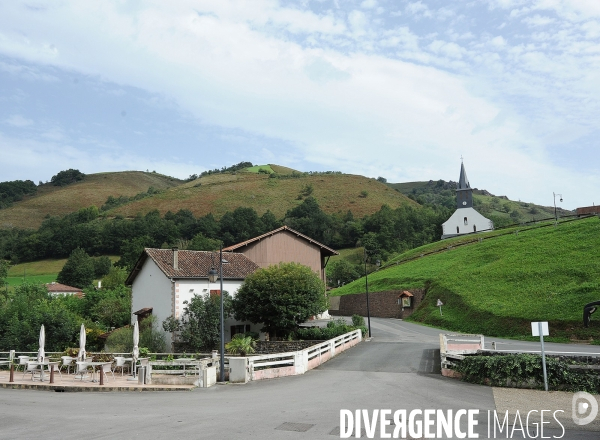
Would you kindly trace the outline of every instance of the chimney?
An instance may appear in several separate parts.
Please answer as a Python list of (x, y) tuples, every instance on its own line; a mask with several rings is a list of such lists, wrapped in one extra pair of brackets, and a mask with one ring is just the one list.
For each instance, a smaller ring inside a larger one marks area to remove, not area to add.
[(179, 269), (178, 264), (178, 247), (174, 247), (172, 248), (173, 252), (173, 267), (176, 271), (177, 270)]

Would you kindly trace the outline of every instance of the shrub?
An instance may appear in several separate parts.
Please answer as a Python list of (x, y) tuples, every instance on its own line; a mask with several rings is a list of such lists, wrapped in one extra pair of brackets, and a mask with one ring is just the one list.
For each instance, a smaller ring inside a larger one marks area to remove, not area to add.
[(354, 327), (366, 326), (365, 325), (365, 321), (363, 317), (359, 315), (355, 314), (353, 315), (352, 316), (352, 323)]
[[(468, 356), (453, 368), (463, 375), (463, 380), (474, 383), (505, 387), (514, 385), (519, 386), (542, 388), (544, 383), (541, 356), (530, 354), (504, 354), (500, 355), (488, 354)], [(567, 361), (554, 357), (546, 357), (546, 361), (548, 384), (550, 390), (585, 391), (597, 394), (600, 390), (600, 377), (596, 374), (585, 372), (576, 372), (569, 368)]]
[(230, 354), (238, 354), (244, 356), (247, 354), (251, 354), (255, 352), (256, 341), (251, 338), (250, 336), (246, 336), (242, 334), (236, 334), (230, 342), (225, 345), (226, 350)]

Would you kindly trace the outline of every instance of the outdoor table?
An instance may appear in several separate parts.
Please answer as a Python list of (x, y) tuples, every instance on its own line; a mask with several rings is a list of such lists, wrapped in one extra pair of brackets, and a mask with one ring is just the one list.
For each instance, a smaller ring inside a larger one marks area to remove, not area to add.
[(80, 361), (76, 362), (77, 365), (90, 366), (91, 366), (93, 370), (93, 373), (91, 382), (98, 382), (95, 377), (96, 371), (96, 367), (108, 363), (106, 362), (99, 362)]
[(53, 365), (57, 365), (61, 362), (57, 361), (52, 361), (46, 360), (41, 362), (37, 361), (29, 361), (28, 363), (32, 364), (37, 365), (40, 367), (40, 381), (44, 381), (45, 376), (44, 373), (44, 366), (48, 366), (48, 371), (50, 371), (50, 369)]
[(186, 376), (186, 372), (185, 370), (186, 364), (189, 364), (195, 361), (195, 359), (193, 358), (181, 358), (177, 359), (174, 359), (173, 362), (181, 363), (183, 366), (183, 375)]

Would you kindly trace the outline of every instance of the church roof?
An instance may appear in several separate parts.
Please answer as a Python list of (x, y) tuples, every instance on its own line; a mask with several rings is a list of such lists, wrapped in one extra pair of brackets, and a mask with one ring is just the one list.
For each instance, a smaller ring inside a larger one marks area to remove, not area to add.
[(461, 163), (461, 168), (459, 180), (457, 189), (459, 190), (470, 189), (470, 185), (465, 171), (464, 164), (465, 163)]

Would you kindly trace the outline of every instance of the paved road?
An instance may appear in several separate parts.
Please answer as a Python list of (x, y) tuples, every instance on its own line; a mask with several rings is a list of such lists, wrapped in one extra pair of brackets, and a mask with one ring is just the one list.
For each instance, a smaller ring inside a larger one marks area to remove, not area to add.
[[(343, 353), (322, 366), (301, 376), (249, 383), (245, 385), (218, 385), (211, 388), (177, 393), (63, 393), (0, 389), (0, 439), (102, 439), (106, 438), (185, 439), (339, 439), (340, 410), (407, 409), (478, 409), (483, 412), (495, 409), (492, 389), (441, 377), (438, 373), (439, 363), (437, 356), (438, 330), (413, 325), (394, 320), (372, 319), (372, 327), (375, 337)], [(598, 439), (598, 432), (573, 432), (564, 439)], [(487, 424), (483, 415), (479, 417), (481, 438), (487, 438)]]

